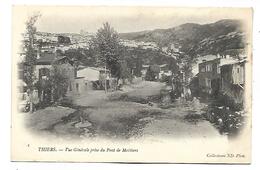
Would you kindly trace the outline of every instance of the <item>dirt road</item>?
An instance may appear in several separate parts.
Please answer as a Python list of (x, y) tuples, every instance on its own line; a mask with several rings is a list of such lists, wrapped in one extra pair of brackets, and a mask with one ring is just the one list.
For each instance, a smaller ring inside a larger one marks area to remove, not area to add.
[(161, 103), (162, 99), (161, 90), (165, 88), (165, 84), (158, 82), (151, 82), (143, 81), (138, 83), (126, 86), (120, 91), (106, 93), (103, 91), (90, 91), (75, 98), (74, 103), (76, 107), (74, 112), (60, 121), (52, 126), (51, 132), (59, 136), (78, 137), (82, 139), (87, 138), (97, 138), (124, 139), (133, 140), (143, 138), (148, 138), (154, 140), (163, 139), (162, 136), (166, 138), (189, 137), (200, 137), (204, 138), (217, 137), (222, 137), (216, 129), (207, 121), (201, 116), (203, 105), (195, 102), (190, 102), (190, 103), (178, 101), (174, 103), (169, 107), (162, 107)]

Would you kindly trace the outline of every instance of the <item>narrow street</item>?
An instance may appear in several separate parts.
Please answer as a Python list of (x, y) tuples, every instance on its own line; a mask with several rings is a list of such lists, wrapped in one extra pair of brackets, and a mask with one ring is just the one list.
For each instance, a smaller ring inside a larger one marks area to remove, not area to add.
[[(161, 104), (161, 102), (164, 98), (161, 93), (161, 90), (165, 89), (165, 84), (158, 82), (141, 81), (124, 87), (121, 91), (110, 92), (106, 93), (101, 90), (97, 90), (89, 91), (74, 98), (73, 108), (57, 107), (61, 109), (60, 114), (55, 113), (57, 109), (50, 109), (46, 108), (47, 112), (43, 110), (38, 111), (32, 115), (29, 115), (29, 122), (36, 122), (33, 124), (28, 124), (31, 129), (41, 130), (60, 137), (74, 138), (78, 138), (82, 139), (87, 138), (131, 139), (158, 139), (161, 137), (166, 138), (191, 137), (199, 137), (203, 138), (218, 137), (222, 138), (217, 129), (209, 122), (204, 119), (202, 115), (205, 105), (198, 102), (199, 101), (187, 102), (176, 101), (167, 106)], [(45, 117), (41, 119), (38, 117)], [(33, 119), (38, 120), (38, 121), (31, 120)]]

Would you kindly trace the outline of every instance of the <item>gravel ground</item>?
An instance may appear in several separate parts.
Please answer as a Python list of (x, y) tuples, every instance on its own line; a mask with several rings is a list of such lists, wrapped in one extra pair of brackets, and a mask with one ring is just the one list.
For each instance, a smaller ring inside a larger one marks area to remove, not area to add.
[(151, 82), (143, 81), (135, 84), (126, 86), (120, 91), (106, 93), (102, 91), (93, 90), (83, 95), (77, 97), (74, 101), (74, 106), (80, 106), (80, 109), (74, 108), (74, 109), (62, 107), (52, 107), (37, 111), (27, 117), (27, 127), (36, 130), (49, 130), (49, 132), (58, 136), (73, 138), (97, 138), (128, 139), (132, 140), (145, 138), (154, 140), (181, 137), (199, 137), (203, 138), (216, 137), (222, 138), (217, 129), (213, 127), (211, 123), (203, 119), (201, 115), (205, 106), (197, 101), (185, 102), (178, 101), (169, 105), (168, 107), (160, 107), (159, 103), (150, 102), (153, 96), (160, 96), (160, 91), (165, 88), (165, 84), (158, 82)]

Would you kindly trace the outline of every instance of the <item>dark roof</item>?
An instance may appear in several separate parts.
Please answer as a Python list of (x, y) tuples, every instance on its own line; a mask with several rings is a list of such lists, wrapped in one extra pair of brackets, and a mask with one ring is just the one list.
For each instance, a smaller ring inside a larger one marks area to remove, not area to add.
[(55, 60), (53, 61), (58, 64), (58, 63), (67, 62), (72, 65), (73, 65), (74, 61), (73, 60), (66, 56), (56, 56)]
[(55, 61), (59, 61), (67, 58), (66, 56), (56, 56)]
[(211, 63), (215, 63), (220, 62), (220, 60), (223, 58), (215, 58), (215, 59), (203, 61), (202, 63), (199, 63), (199, 65), (203, 65)]
[(55, 60), (56, 56), (54, 53), (43, 53), (41, 54), (39, 59), (37, 59), (37, 64), (44, 65), (51, 65), (54, 60)]
[(160, 71), (160, 66), (158, 65), (151, 65), (150, 68), (153, 72), (159, 73)]
[(84, 77), (75, 77), (75, 79), (82, 79), (86, 77)]
[[(37, 64), (40, 65), (50, 65), (55, 62), (59, 62), (59, 61), (68, 59), (68, 57), (66, 56), (58, 56), (54, 53), (43, 53), (41, 54), (39, 59), (37, 59)], [(71, 64), (70, 60), (69, 61)]]

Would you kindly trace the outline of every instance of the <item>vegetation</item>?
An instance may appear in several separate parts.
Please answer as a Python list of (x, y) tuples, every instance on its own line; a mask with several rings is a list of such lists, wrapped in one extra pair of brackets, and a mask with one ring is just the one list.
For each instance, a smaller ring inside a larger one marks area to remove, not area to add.
[[(41, 79), (36, 82), (35, 68), (37, 60), (37, 51), (42, 46), (41, 42), (37, 42), (35, 37), (37, 30), (35, 25), (37, 21), (41, 15), (38, 12), (30, 17), (29, 18), (26, 23), (26, 31), (24, 35), (23, 48), (24, 53), (25, 57), (23, 63), (24, 67), (23, 72), (23, 79), (27, 86), (29, 90), (29, 93), (30, 97), (36, 87), (39, 93), (39, 94), (43, 95), (43, 100), (40, 100), (40, 105), (43, 106), (48, 105), (53, 101), (57, 101), (63, 97), (64, 97), (67, 91), (68, 87), (68, 78), (66, 73), (64, 73), (65, 70), (60, 68), (56, 65), (54, 64), (49, 75), (47, 79)], [(31, 102), (30, 104), (30, 108), (32, 111), (33, 107), (33, 105)], [(78, 59), (80, 59), (80, 56), (78, 56)]]
[(99, 56), (98, 60), (100, 64), (108, 68), (110, 71), (113, 77), (115, 77), (119, 78), (120, 74), (119, 72), (120, 68), (120, 64), (119, 45), (119, 39), (118, 34), (107, 22), (103, 24), (103, 27), (98, 30), (96, 35), (95, 42), (98, 49), (99, 55)]
[(92, 57), (89, 57), (93, 59), (95, 55), (97, 56), (96, 60), (95, 60), (100, 66), (104, 66), (109, 69), (112, 76), (113, 77), (117, 79), (117, 84), (119, 79), (123, 79), (123, 84), (127, 78), (130, 82), (132, 78), (132, 70), (136, 63), (135, 59), (133, 59), (131, 54), (127, 53), (128, 49), (126, 49), (122, 46), (120, 45), (119, 40), (119, 35), (107, 22), (103, 24), (103, 27), (98, 30), (96, 36), (93, 41), (93, 47), (97, 49), (98, 53), (98, 54), (95, 54), (91, 48), (88, 52), (91, 53)]
[(52, 73), (50, 79), (51, 84), (53, 92), (52, 93), (54, 102), (60, 100), (64, 98), (68, 89), (69, 85), (69, 80), (67, 74), (68, 76), (67, 70), (62, 68), (55, 64), (53, 64), (52, 67)]
[(36, 29), (35, 25), (40, 15), (41, 14), (37, 13), (30, 17), (29, 18), (26, 22), (26, 31), (24, 35), (23, 52), (24, 50), (25, 57), (23, 62), (24, 66), (24, 70), (23, 79), (29, 89), (32, 90), (34, 85), (35, 84), (33, 84), (35, 80), (34, 69), (36, 62), (37, 56), (36, 51), (37, 53), (35, 44), (36, 40), (35, 37), (37, 29)]

